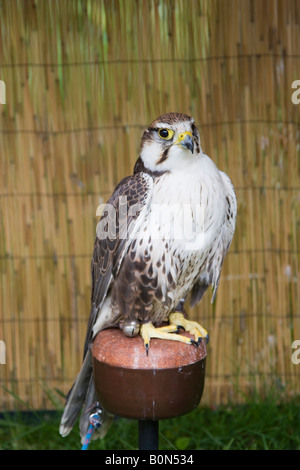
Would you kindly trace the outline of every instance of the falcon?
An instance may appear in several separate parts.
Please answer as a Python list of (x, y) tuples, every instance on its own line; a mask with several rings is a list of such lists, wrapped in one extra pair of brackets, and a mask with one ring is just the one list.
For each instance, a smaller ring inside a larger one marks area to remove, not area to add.
[[(198, 303), (209, 286), (213, 287), (212, 300), (214, 300), (219, 283), (222, 265), (234, 234), (237, 205), (234, 188), (228, 176), (217, 168), (211, 159), (202, 151), (199, 133), (192, 117), (179, 113), (169, 113), (161, 116), (151, 123), (142, 135), (140, 155), (136, 162), (133, 173), (120, 181), (106, 205), (97, 228), (91, 267), (92, 281), (91, 310), (85, 341), (83, 365), (68, 396), (60, 427), (61, 436), (66, 436), (71, 431), (82, 408), (80, 423), (80, 434), (83, 441), (87, 432), (89, 413), (97, 399), (95, 394), (91, 354), (90, 349), (94, 338), (102, 329), (119, 326), (127, 336), (142, 335), (145, 347), (145, 354), (151, 354), (151, 338), (185, 342), (187, 348), (197, 346), (200, 341), (208, 341), (208, 333), (199, 323), (188, 320), (185, 313), (185, 303), (187, 299), (192, 307)], [(98, 434), (103, 438), (113, 417), (102, 409), (103, 423)], [(188, 337), (180, 334), (180, 327), (191, 333)], [(167, 320), (167, 324), (160, 325)]]

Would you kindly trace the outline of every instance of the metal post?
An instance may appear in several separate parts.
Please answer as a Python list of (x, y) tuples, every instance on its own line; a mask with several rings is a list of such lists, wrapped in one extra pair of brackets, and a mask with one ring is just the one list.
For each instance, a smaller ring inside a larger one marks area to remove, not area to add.
[(158, 421), (146, 420), (138, 420), (138, 438), (139, 450), (158, 450), (158, 427), (159, 429)]

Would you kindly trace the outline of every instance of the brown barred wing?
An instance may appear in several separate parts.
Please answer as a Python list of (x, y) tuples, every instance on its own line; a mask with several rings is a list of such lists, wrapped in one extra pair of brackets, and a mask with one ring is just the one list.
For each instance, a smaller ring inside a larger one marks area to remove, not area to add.
[(97, 319), (98, 313), (101, 308), (109, 290), (117, 275), (125, 255), (134, 236), (134, 233), (138, 231), (141, 222), (147, 212), (152, 193), (153, 184), (153, 180), (151, 176), (143, 172), (139, 172), (120, 181), (104, 208), (103, 214), (97, 226), (96, 236), (91, 264), (92, 287), (91, 298), (91, 309), (85, 342), (84, 355), (92, 338), (92, 329)]

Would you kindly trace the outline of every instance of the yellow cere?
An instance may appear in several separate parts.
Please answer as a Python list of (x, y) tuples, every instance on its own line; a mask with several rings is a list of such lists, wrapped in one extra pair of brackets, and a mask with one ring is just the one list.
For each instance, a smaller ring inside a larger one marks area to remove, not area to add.
[(191, 137), (192, 137), (192, 134), (189, 132), (183, 132), (185, 133), (181, 133), (178, 138), (177, 142), (179, 143), (180, 142), (188, 135)]

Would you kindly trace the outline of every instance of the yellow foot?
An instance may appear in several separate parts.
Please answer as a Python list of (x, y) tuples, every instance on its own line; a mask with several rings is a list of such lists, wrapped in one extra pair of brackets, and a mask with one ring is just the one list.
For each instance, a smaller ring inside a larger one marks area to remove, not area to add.
[(190, 333), (195, 336), (195, 341), (198, 346), (204, 337), (205, 340), (207, 345), (209, 338), (209, 336), (206, 330), (198, 323), (194, 321), (187, 320), (182, 313), (178, 312), (173, 312), (169, 317), (170, 325), (175, 325), (179, 328), (180, 326)]
[(178, 332), (178, 327), (176, 323), (171, 324), (163, 327), (157, 327), (159, 328), (154, 327), (152, 323), (148, 322), (149, 323), (142, 324), (140, 328), (140, 333), (144, 341), (144, 345), (148, 356), (148, 354), (150, 343), (151, 338), (155, 338), (164, 339), (183, 342), (187, 344), (193, 344), (198, 345), (198, 343), (192, 339), (184, 336), (173, 334)]

